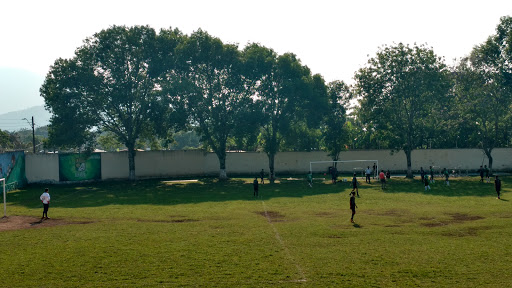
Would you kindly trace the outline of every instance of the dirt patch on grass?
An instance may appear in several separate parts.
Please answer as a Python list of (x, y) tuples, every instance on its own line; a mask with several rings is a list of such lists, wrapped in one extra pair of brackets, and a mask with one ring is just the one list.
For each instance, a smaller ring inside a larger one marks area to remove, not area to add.
[(435, 218), (425, 217), (420, 218), (420, 220), (428, 220), (429, 222), (419, 224), (426, 227), (438, 227), (445, 226), (451, 224), (463, 223), (469, 221), (474, 221), (484, 219), (484, 217), (476, 215), (471, 215), (460, 213), (450, 213), (446, 215), (450, 215), (451, 219), (445, 220), (436, 220)]
[(406, 209), (390, 209), (386, 210), (373, 210), (361, 211), (361, 214), (365, 214), (373, 216), (380, 216), (392, 218), (393, 222), (396, 222), (390, 225), (398, 225), (411, 223), (415, 223), (417, 220), (416, 221), (416, 216)]
[(394, 217), (399, 216), (403, 216), (408, 213), (404, 213), (404, 210), (396, 210), (392, 209), (394, 210), (389, 210), (385, 211), (380, 215), (385, 216), (392, 216)]
[(492, 228), (485, 226), (481, 226), (483, 227), (468, 227), (463, 229), (459, 229), (443, 232), (441, 235), (449, 237), (463, 237), (474, 236), (478, 236), (478, 231), (486, 230), (490, 230)]
[(401, 209), (391, 209), (389, 210), (382, 211), (368, 210), (361, 213), (364, 213), (370, 215), (383, 216), (398, 217), (409, 216), (410, 214), (411, 213), (407, 210)]
[(497, 217), (507, 219), (512, 218), (512, 213), (502, 213), (497, 216)]
[(258, 211), (260, 212), (255, 212), (255, 213), (264, 217), (273, 222), (280, 222), (284, 221), (285, 216), (282, 214), (276, 211)]
[(94, 222), (92, 221), (67, 221), (63, 219), (59, 219), (49, 218), (51, 219), (41, 220), (40, 218), (27, 216), (9, 216), (4, 218), (0, 218), (0, 232), (3, 231), (16, 230), (38, 228), (51, 227), (64, 225), (83, 224), (89, 224)]
[(173, 223), (183, 223), (192, 222), (196, 222), (199, 220), (191, 219), (175, 219), (170, 221)]
[(451, 216), (454, 222), (459, 222), (474, 221), (484, 219), (484, 217), (476, 215), (471, 215), (459, 213), (455, 213), (451, 214), (447, 214)]
[(185, 223), (196, 222), (200, 220), (190, 219), (180, 219), (162, 220), (158, 220), (142, 219), (138, 219), (137, 222), (150, 223)]
[(422, 226), (429, 227), (439, 227), (447, 225), (447, 224), (440, 222), (429, 222), (425, 223), (421, 223)]

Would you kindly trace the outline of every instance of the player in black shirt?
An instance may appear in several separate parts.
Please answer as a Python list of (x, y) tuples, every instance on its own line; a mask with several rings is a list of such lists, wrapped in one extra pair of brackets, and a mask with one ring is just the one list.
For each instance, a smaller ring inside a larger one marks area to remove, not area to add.
[(258, 191), (259, 193), (258, 189), (259, 191), (258, 187), (259, 189), (258, 184), (258, 180), (256, 176), (253, 182), (254, 194), (254, 195), (252, 196), (257, 197), (259, 196)]
[(355, 190), (357, 192), (357, 196), (359, 197), (358, 190), (358, 184), (356, 174), (355, 172), (353, 175), (352, 183), (353, 187), (353, 190), (351, 191), (353, 194)]
[(350, 203), (350, 210), (352, 211), (351, 222), (354, 223), (354, 220), (353, 220), (355, 213), (356, 215), (356, 210), (357, 206), (355, 202), (355, 192), (351, 192)]
[(501, 184), (501, 180), (497, 177), (499, 176), (495, 176), (495, 189), (498, 196), (497, 199), (500, 199)]

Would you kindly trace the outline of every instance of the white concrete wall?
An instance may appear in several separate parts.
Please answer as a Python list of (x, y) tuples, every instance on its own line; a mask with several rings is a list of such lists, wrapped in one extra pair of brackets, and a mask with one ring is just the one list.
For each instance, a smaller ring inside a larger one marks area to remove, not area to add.
[[(141, 178), (160, 177), (176, 177), (190, 175), (209, 175), (216, 176), (219, 172), (219, 162), (215, 153), (208, 153), (198, 150), (154, 151), (137, 152), (135, 159), (136, 176)], [(414, 150), (412, 154), (412, 170), (419, 170), (422, 166), (425, 170), (431, 165), (440, 168), (477, 170), (481, 164), (488, 165), (488, 159), (480, 149), (429, 149), (425, 150)], [(46, 182), (58, 182), (59, 178), (58, 154), (26, 154), (26, 175), (29, 183)], [(311, 161), (331, 161), (325, 152), (317, 151), (315, 152), (282, 152), (277, 154), (275, 160), (275, 175), (290, 173), (307, 173)], [(405, 153), (401, 151), (391, 154), (391, 150), (360, 150), (341, 152), (340, 160), (378, 160), (380, 170), (403, 171), (407, 170)], [(226, 167), (228, 175), (245, 174), (257, 174), (262, 168), (268, 174), (268, 158), (265, 153), (253, 152), (247, 152), (235, 153), (231, 152), (227, 154)], [(101, 154), (102, 180), (129, 178), (128, 157), (128, 152), (110, 152)], [(493, 149), (493, 169), (500, 171), (512, 171), (512, 148), (507, 148)], [(361, 171), (364, 167), (373, 165), (372, 161), (368, 162), (344, 163), (338, 165), (338, 169), (343, 172)], [(326, 171), (331, 163), (314, 164), (312, 168), (316, 172)]]
[(25, 171), (28, 183), (53, 183), (59, 181), (59, 161), (58, 154), (25, 154)]
[[(150, 151), (136, 152), (135, 159), (135, 170), (136, 177), (146, 178), (155, 177), (176, 177), (190, 175), (217, 175), (219, 168), (219, 163), (215, 154), (197, 150), (179, 150), (177, 151)], [(129, 177), (129, 173), (128, 152), (109, 152), (107, 153), (102, 153), (102, 179), (125, 179)]]
[[(247, 152), (239, 153), (231, 152), (227, 153), (226, 164), (226, 169), (228, 176), (231, 174), (253, 174), (259, 173), (260, 170), (263, 169), (268, 172), (268, 158), (265, 153), (253, 152)], [(214, 159), (210, 159), (210, 166), (215, 169), (215, 173), (218, 173), (219, 169), (219, 163), (218, 159), (214, 153)], [(215, 163), (215, 165), (212, 164)]]
[(101, 153), (101, 172), (103, 180), (114, 179), (124, 179), (129, 178), (129, 171), (128, 152), (109, 152), (107, 153)]

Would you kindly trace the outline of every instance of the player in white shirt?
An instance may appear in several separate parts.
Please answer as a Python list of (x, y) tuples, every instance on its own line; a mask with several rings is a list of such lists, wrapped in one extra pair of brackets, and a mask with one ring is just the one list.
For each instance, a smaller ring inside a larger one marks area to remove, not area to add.
[(50, 194), (48, 193), (49, 189), (47, 188), (46, 187), (44, 192), (40, 197), (41, 202), (42, 200), (43, 206), (43, 216), (41, 219), (41, 220), (45, 219), (49, 219), (48, 215), (48, 211), (50, 200)]
[(366, 176), (365, 182), (371, 184), (370, 181), (370, 177), (372, 173), (372, 171), (368, 165), (367, 168), (365, 172)]

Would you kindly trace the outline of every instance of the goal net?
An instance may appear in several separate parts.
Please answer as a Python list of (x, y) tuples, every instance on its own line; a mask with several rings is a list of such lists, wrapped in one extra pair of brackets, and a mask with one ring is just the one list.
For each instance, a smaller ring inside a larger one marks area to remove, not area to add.
[[(374, 176), (379, 169), (378, 160), (344, 160), (342, 161), (314, 161), (310, 162), (309, 166), (309, 170), (313, 173), (328, 173), (331, 167), (335, 167), (339, 173), (349, 173), (351, 174), (356, 173), (357, 176), (365, 176), (365, 171), (369, 166)], [(375, 163), (376, 169), (372, 169)]]

